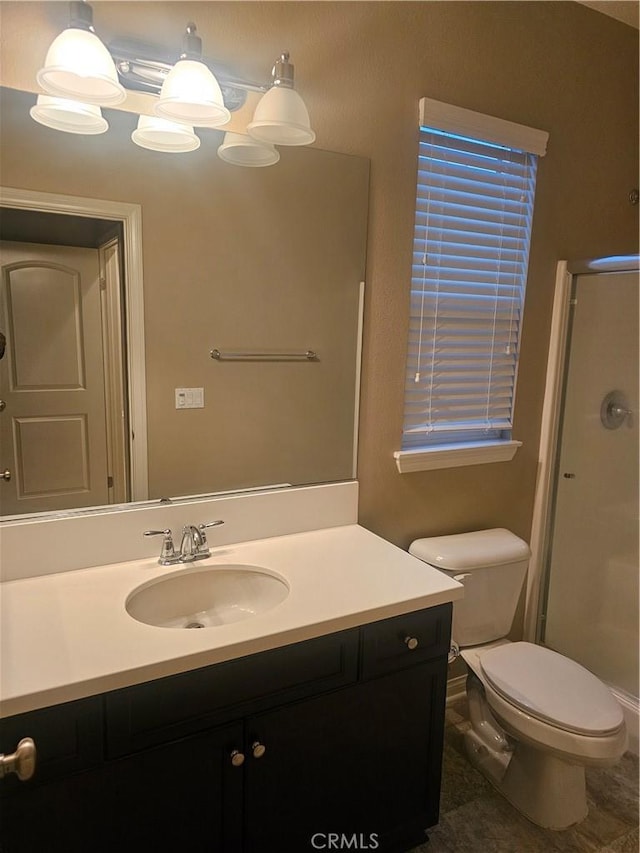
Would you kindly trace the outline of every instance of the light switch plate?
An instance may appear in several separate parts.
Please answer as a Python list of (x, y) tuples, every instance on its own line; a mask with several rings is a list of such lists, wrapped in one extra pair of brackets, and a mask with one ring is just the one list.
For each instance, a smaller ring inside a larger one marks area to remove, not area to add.
[(204, 388), (175, 388), (175, 409), (183, 409), (204, 408)]

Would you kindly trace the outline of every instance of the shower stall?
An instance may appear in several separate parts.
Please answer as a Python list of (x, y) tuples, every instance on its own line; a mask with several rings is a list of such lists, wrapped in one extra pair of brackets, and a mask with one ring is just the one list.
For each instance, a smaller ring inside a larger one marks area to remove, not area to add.
[(630, 731), (630, 745), (637, 752), (639, 645), (639, 404), (639, 258), (606, 259), (565, 268), (565, 304), (563, 319), (557, 321), (556, 388), (548, 389), (544, 407), (553, 410), (553, 429), (548, 429), (546, 500), (540, 526), (538, 557), (539, 571), (537, 641), (581, 663), (611, 687), (624, 708)]

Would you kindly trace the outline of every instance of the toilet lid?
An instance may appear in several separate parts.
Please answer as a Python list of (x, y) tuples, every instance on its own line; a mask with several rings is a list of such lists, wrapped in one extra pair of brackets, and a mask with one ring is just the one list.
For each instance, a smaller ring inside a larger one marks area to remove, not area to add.
[(622, 709), (609, 690), (596, 676), (572, 660), (547, 648), (524, 642), (503, 644), (480, 655), (480, 666), (490, 685), (506, 699), (534, 717), (567, 731), (594, 736), (606, 734), (618, 729), (623, 723)]

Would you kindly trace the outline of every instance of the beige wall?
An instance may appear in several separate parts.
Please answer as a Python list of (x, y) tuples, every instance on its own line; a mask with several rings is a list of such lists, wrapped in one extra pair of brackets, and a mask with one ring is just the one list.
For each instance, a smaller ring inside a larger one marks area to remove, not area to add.
[[(638, 183), (638, 31), (572, 2), (349, 2), (141, 3), (95, 3), (96, 23), (106, 36), (118, 31), (176, 43), (185, 21), (195, 18), (208, 52), (234, 64), (248, 75), (262, 78), (278, 51), (288, 48), (296, 65), (297, 83), (310, 109), (319, 147), (372, 158), (359, 479), (361, 483), (361, 523), (403, 547), (415, 536), (501, 525), (529, 537), (556, 260), (637, 251), (638, 209), (628, 203), (628, 192)], [(515, 437), (525, 442), (513, 462), (406, 475), (397, 474), (391, 453), (400, 445), (415, 183), (418, 99), (424, 95), (549, 131), (549, 153), (540, 164), (516, 409)], [(58, 3), (43, 9), (48, 25), (59, 24)]]

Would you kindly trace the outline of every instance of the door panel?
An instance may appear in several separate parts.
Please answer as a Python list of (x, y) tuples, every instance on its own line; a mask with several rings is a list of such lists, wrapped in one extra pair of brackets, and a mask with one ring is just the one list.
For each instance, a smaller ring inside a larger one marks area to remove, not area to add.
[[(52, 416), (37, 418), (23, 418), (17, 417), (13, 419), (14, 439), (16, 451), (14, 455), (16, 482), (20, 484), (22, 496), (26, 498), (65, 493), (88, 491), (90, 486), (89, 471), (88, 425), (86, 415), (70, 416)], [(58, 453), (50, 454), (50, 447), (58, 448)]]
[[(581, 663), (602, 679), (638, 697), (638, 408), (638, 273), (631, 272), (578, 275), (575, 286), (575, 302), (564, 394), (564, 406), (554, 511), (544, 632), (545, 644)], [(617, 390), (631, 412), (614, 428), (604, 426), (601, 410), (608, 393)]]
[(0, 415), (1, 468), (11, 470), (11, 481), (0, 481), (0, 500), (3, 515), (105, 504), (109, 501), (99, 263), (98, 250), (3, 242), (0, 246), (0, 264), (2, 268), (2, 328), (7, 337), (7, 354), (0, 364), (0, 395), (7, 405)]
[[(83, 335), (82, 299), (80, 273), (77, 269), (58, 267), (52, 262), (45, 260), (39, 262), (34, 259), (9, 263), (6, 269), (7, 330), (11, 355), (11, 386), (14, 391), (71, 390), (85, 388), (85, 369), (82, 339)], [(34, 256), (25, 249), (25, 255)]]

